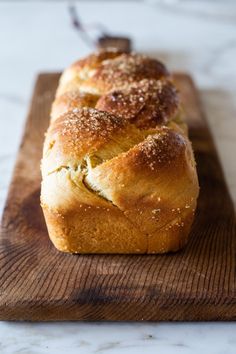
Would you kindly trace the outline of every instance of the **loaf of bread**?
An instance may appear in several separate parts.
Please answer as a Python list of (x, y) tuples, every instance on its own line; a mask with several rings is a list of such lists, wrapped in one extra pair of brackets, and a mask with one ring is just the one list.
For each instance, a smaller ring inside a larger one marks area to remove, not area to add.
[(194, 157), (183, 116), (184, 115), (178, 93), (165, 66), (157, 60), (149, 58), (143, 55), (122, 53), (111, 49), (93, 54), (73, 64), (62, 74), (51, 113), (51, 122), (46, 136), (41, 167), (42, 175), (41, 202), (50, 238), (58, 250), (73, 253), (162, 253), (178, 250), (186, 244), (194, 215), (199, 189)]

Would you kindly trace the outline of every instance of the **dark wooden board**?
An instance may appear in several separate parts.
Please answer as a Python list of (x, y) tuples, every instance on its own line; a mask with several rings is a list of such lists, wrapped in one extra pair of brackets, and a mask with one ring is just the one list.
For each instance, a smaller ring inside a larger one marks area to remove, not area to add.
[(183, 74), (174, 75), (181, 92), (188, 115), (188, 123), (196, 157), (201, 189), (195, 221), (192, 229), (190, 241), (184, 250), (176, 254), (160, 255), (71, 255), (58, 252), (49, 241), (41, 209), (39, 205), (40, 183), (40, 174), (39, 169), (44, 133), (48, 125), (50, 107), (58, 81), (59, 74), (41, 74), (38, 78), (22, 142), (20, 148), (3, 216), (0, 243), (0, 319), (8, 320), (165, 320), (236, 320), (235, 265), (235, 214), (211, 136), (201, 112), (197, 93), (190, 78)]

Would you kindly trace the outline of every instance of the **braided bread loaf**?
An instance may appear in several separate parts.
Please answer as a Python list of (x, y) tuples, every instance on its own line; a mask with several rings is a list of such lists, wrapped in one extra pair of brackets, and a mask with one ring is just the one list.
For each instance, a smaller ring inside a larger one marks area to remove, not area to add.
[(74, 253), (160, 253), (179, 250), (186, 242), (193, 219), (199, 187), (192, 147), (187, 135), (187, 128), (182, 119), (183, 115), (177, 91), (166, 68), (158, 61), (142, 55), (121, 53), (114, 50), (105, 50), (92, 55), (75, 63), (62, 74), (51, 113), (51, 122), (45, 140), (41, 169), (43, 177), (41, 195), (41, 202), (51, 240), (59, 250)]

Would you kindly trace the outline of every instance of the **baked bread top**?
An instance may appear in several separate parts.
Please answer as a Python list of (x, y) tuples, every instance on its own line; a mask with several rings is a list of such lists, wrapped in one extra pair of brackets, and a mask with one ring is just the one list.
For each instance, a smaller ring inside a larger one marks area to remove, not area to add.
[(41, 200), (44, 207), (65, 216), (80, 205), (82, 209), (103, 207), (118, 210), (146, 235), (154, 233), (164, 228), (170, 229), (177, 226), (184, 229), (185, 222), (189, 225), (193, 218), (199, 188), (194, 157), (186, 126), (178, 92), (166, 67), (156, 59), (151, 59), (143, 55), (121, 53), (114, 50), (101, 51), (75, 63), (62, 74), (51, 114), (51, 123), (46, 136), (42, 165), (43, 182)]

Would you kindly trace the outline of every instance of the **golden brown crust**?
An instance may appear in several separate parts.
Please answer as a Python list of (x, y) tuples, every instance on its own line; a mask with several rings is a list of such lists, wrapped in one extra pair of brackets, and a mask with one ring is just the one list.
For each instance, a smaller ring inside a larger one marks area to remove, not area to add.
[(62, 149), (62, 153), (66, 155), (71, 154), (78, 158), (90, 152), (91, 149), (95, 150), (109, 139), (113, 135), (119, 131), (124, 125), (123, 120), (116, 116), (103, 111), (90, 108), (80, 108), (72, 110), (57, 120), (56, 124), (52, 125), (48, 132), (53, 136), (56, 135), (60, 144), (60, 149)]
[(107, 48), (109, 49), (99, 51), (94, 53), (83, 59), (79, 60), (74, 63), (68, 68), (63, 73), (60, 80), (60, 84), (57, 91), (57, 96), (62, 94), (73, 90), (78, 89), (78, 85), (82, 84), (84, 81), (88, 80), (91, 75), (101, 66), (103, 62), (105, 62), (110, 59), (113, 59), (122, 54), (121, 52), (112, 48), (111, 49)]
[(101, 66), (99, 66), (89, 78), (81, 84), (81, 89), (87, 91), (91, 90), (99, 94), (103, 94), (109, 91), (114, 89), (118, 89), (129, 84), (140, 81), (144, 79), (157, 79), (155, 80), (170, 76), (164, 65), (155, 59), (151, 59), (143, 55), (137, 54), (125, 54), (125, 53), (112, 60), (108, 60), (103, 62)]
[[(64, 252), (85, 254), (96, 253), (104, 254), (109, 253), (133, 254), (156, 253), (163, 253), (176, 251), (183, 247), (187, 242), (190, 227), (191, 227), (193, 216), (190, 216), (188, 223), (185, 224), (185, 228), (182, 228), (175, 224), (172, 229), (167, 229), (159, 230), (147, 236), (135, 225), (126, 218), (123, 215), (119, 210), (109, 211), (106, 209), (99, 209), (91, 207), (87, 210), (85, 206), (83, 211), (75, 210), (74, 214), (64, 216), (53, 211), (50, 211), (45, 208), (43, 209), (49, 232), (50, 237), (57, 249)], [(104, 224), (104, 217), (106, 221)], [(93, 222), (91, 226), (91, 219)]]
[(188, 137), (177, 92), (164, 66), (156, 60), (135, 54), (123, 54), (111, 51), (102, 51), (72, 65), (62, 76), (55, 101), (52, 108), (52, 120), (46, 136), (42, 164), (42, 180), (41, 202), (51, 239), (59, 250), (76, 253), (161, 253), (178, 250), (186, 244), (193, 219), (199, 189), (193, 152)]
[(170, 81), (164, 80), (149, 80), (146, 79), (132, 84), (122, 88), (120, 90), (110, 91), (108, 94), (101, 96), (96, 105), (96, 108), (102, 110), (106, 111), (129, 120), (137, 126), (141, 128), (153, 128), (159, 125), (167, 124), (175, 115), (179, 106), (179, 100), (175, 86)]
[(66, 92), (55, 99), (52, 106), (51, 115), (51, 119), (52, 121), (56, 119), (60, 116), (66, 113), (75, 109), (87, 107), (94, 108), (99, 98), (100, 97), (89, 93), (83, 93), (78, 90), (74, 91), (72, 91)]
[[(136, 227), (116, 208), (112, 209), (104, 208), (100, 208), (84, 205), (79, 210), (75, 209), (73, 213), (65, 216), (49, 211), (45, 208), (44, 213), (49, 229), (50, 236), (55, 246), (60, 250), (72, 253), (147, 253), (147, 240), (137, 227)], [(126, 235), (125, 241), (120, 237), (121, 233)], [(93, 221), (91, 226), (91, 220)]]
[(109, 200), (121, 210), (137, 225), (146, 233), (152, 232), (166, 224), (180, 218), (184, 215), (182, 222), (184, 219), (187, 211), (192, 213), (196, 205), (196, 201), (193, 197), (197, 191), (196, 187), (197, 181), (195, 174), (195, 166), (190, 143), (184, 136), (172, 129), (163, 127), (154, 135), (150, 135), (141, 142), (122, 154), (100, 164), (92, 169), (88, 170), (85, 180), (94, 190), (102, 192), (103, 197)]
[(91, 54), (85, 58), (77, 61), (71, 65), (71, 68), (75, 69), (77, 72), (86, 67), (90, 69), (90, 70), (95, 69), (102, 63), (107, 60), (116, 58), (122, 54), (122, 52), (114, 48), (108, 48), (105, 50), (102, 49), (98, 51)]
[(63, 74), (60, 80), (60, 84), (57, 91), (57, 96), (67, 92), (75, 90), (79, 88), (81, 92), (87, 92), (101, 95), (113, 89), (119, 89), (125, 85), (140, 81), (144, 79), (153, 79), (158, 80), (165, 77), (169, 77), (169, 73), (163, 64), (156, 59), (152, 59), (144, 55), (122, 53), (115, 51), (101, 51), (71, 65)]
[(106, 160), (112, 158), (118, 154), (128, 150), (129, 148), (143, 140), (148, 133), (145, 131), (141, 131), (121, 118), (106, 112), (90, 108), (79, 108), (68, 112), (53, 121), (48, 130), (44, 145), (44, 157), (42, 161), (42, 170), (43, 174), (48, 173), (57, 169), (61, 166), (66, 166), (75, 168), (85, 163), (87, 158), (91, 158), (99, 160)]

